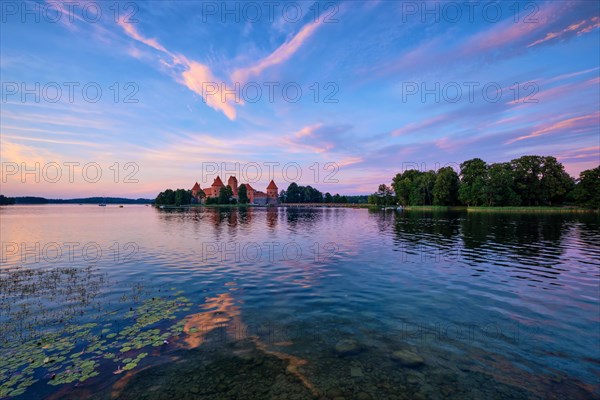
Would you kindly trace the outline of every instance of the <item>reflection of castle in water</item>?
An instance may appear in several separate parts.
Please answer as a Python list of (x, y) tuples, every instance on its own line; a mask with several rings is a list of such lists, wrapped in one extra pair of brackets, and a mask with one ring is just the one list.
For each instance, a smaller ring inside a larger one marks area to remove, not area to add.
[[(255, 189), (248, 183), (239, 186), (245, 186), (250, 204), (271, 205), (278, 204), (278, 187), (272, 179), (266, 189), (266, 193)], [(209, 188), (202, 189), (198, 183), (196, 182), (192, 189), (192, 196), (196, 202), (201, 203), (205, 202), (205, 198), (215, 198), (219, 196), (221, 188), (225, 187), (220, 177), (218, 175), (212, 184)], [(234, 198), (239, 201), (239, 189), (237, 179), (235, 176), (230, 176), (227, 185), (231, 188)], [(204, 192), (204, 198), (200, 197), (200, 192)]]

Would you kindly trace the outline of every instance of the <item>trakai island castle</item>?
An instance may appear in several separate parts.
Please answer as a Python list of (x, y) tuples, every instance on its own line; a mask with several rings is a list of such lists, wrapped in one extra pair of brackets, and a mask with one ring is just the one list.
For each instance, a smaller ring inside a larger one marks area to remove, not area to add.
[[(250, 204), (267, 205), (278, 204), (278, 187), (272, 179), (266, 189), (266, 193), (255, 189), (247, 183), (239, 186), (245, 186), (247, 191), (247, 195)], [(225, 186), (219, 176), (217, 176), (212, 184), (209, 188), (202, 189), (196, 181), (191, 191), (193, 199), (198, 203), (204, 203), (207, 198), (214, 198), (219, 197), (220, 190)], [(239, 191), (238, 182), (235, 176), (230, 176), (227, 185), (231, 188), (234, 198), (239, 201), (238, 193)]]

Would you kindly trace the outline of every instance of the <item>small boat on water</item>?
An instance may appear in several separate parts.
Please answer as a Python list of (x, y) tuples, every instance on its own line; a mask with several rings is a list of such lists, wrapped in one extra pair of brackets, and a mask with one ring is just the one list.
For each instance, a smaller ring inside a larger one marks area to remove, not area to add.
[(119, 208), (123, 208), (124, 206), (123, 205), (119, 205)]
[(104, 207), (106, 207), (106, 203), (100, 203), (99, 206)]

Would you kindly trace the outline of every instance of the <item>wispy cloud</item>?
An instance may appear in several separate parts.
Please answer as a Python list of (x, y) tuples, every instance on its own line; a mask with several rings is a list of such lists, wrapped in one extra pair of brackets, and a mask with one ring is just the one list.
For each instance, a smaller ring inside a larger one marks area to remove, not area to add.
[(192, 61), (187, 64), (188, 69), (182, 73), (183, 83), (190, 89), (203, 97), (207, 105), (214, 109), (222, 112), (231, 120), (236, 120), (236, 110), (234, 107), (235, 98), (225, 96), (223, 90), (228, 90), (223, 82), (221, 85), (218, 80), (213, 75), (209, 67), (197, 62)]
[[(163, 60), (163, 64), (170, 69), (175, 71), (179, 77), (178, 81), (197, 94), (201, 96), (209, 107), (221, 112), (230, 120), (235, 120), (237, 116), (235, 105), (242, 105), (244, 101), (236, 100), (234, 96), (225, 96), (224, 93), (236, 93), (223, 80), (217, 79), (209, 66), (189, 59), (183, 55), (174, 53), (165, 48), (157, 39), (146, 37), (139, 32), (135, 26), (122, 18), (117, 23), (129, 37), (170, 57), (168, 62)], [(301, 30), (271, 53), (251, 66), (235, 70), (231, 76), (231, 81), (237, 83), (245, 83), (249, 77), (259, 75), (266, 69), (283, 63), (291, 58), (299, 49), (315, 32), (322, 23), (322, 19), (318, 19), (303, 26)], [(139, 58), (139, 52), (128, 52), (135, 57)]]
[(525, 22), (521, 20), (516, 23), (512, 17), (493, 24), (461, 39), (450, 41), (442, 35), (428, 37), (403, 53), (399, 58), (385, 58), (383, 62), (360, 70), (364, 74), (368, 74), (368, 79), (378, 76), (398, 73), (422, 75), (426, 71), (447, 69), (460, 65), (486, 63), (509, 59), (526, 53), (529, 48), (545, 43), (552, 44), (554, 39), (566, 39), (587, 33), (597, 28), (600, 21), (595, 17), (582, 21), (582, 14), (595, 11), (591, 2), (568, 2), (557, 1), (539, 4), (539, 9), (535, 14), (535, 21)]
[(447, 115), (439, 115), (434, 117), (426, 119), (422, 121), (409, 123), (400, 128), (393, 130), (391, 133), (392, 136), (402, 136), (408, 134), (415, 134), (426, 129), (431, 128), (447, 120)]
[(89, 142), (68, 140), (58, 139), (54, 139), (40, 138), (24, 136), (12, 135), (7, 135), (5, 134), (2, 136), (8, 139), (13, 139), (27, 141), (39, 142), (56, 144), (65, 145), (69, 145), (91, 147), (102, 147), (102, 145), (96, 142)]
[(594, 127), (598, 128), (599, 124), (600, 112), (596, 112), (596, 113), (574, 117), (562, 120), (543, 126), (538, 126), (532, 133), (512, 139), (506, 142), (506, 144), (511, 144), (522, 140), (529, 139), (545, 135), (578, 130)]
[(325, 125), (322, 123), (318, 123), (306, 126), (295, 132), (284, 137), (282, 144), (294, 149), (294, 151), (311, 151), (320, 154), (328, 153), (335, 150), (340, 151), (344, 150), (347, 151), (351, 148), (348, 144), (352, 139), (349, 133), (352, 127), (349, 125)]
[(162, 64), (169, 68), (177, 74), (179, 78), (177, 80), (189, 89), (202, 97), (207, 105), (212, 108), (223, 113), (229, 120), (235, 120), (237, 115), (234, 105), (235, 100), (230, 97), (223, 96), (224, 91), (231, 91), (224, 82), (218, 80), (208, 66), (196, 61), (188, 60), (185, 56), (173, 53), (168, 50), (155, 39), (146, 37), (141, 34), (134, 25), (121, 18), (117, 23), (129, 37), (169, 56), (170, 62), (164, 61)]
[(322, 19), (318, 19), (305, 25), (300, 31), (270, 54), (253, 65), (249, 67), (237, 69), (232, 75), (232, 80), (235, 82), (246, 82), (250, 76), (258, 76), (267, 68), (283, 63), (292, 57), (304, 43), (306, 41), (313, 35), (322, 23)]
[(581, 35), (582, 34), (591, 32), (591, 31), (600, 27), (600, 17), (596, 16), (595, 17), (572, 24), (562, 29), (557, 32), (548, 32), (544, 38), (535, 41), (528, 45), (528, 47), (532, 47), (551, 40), (563, 38), (569, 34)]
[(136, 27), (131, 23), (126, 21), (126, 17), (122, 17), (117, 22), (120, 27), (124, 30), (127, 35), (136, 40), (140, 42), (157, 50), (167, 54), (176, 59), (176, 57), (172, 54), (154, 38), (147, 38), (142, 35), (138, 32)]

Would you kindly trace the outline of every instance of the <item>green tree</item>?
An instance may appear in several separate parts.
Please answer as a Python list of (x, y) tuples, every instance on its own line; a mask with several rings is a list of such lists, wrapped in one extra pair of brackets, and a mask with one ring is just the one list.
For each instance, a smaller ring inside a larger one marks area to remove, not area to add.
[(328, 192), (326, 192), (324, 198), (324, 202), (327, 203), (332, 203), (333, 197), (332, 199), (332, 195)]
[(459, 179), (458, 174), (450, 167), (445, 167), (438, 170), (433, 189), (433, 204), (438, 205), (455, 205), (458, 199)]
[(409, 203), (410, 194), (412, 190), (412, 181), (408, 178), (402, 178), (401, 175), (398, 180), (393, 183), (394, 190), (396, 194), (397, 202), (403, 206), (407, 206)]
[(218, 199), (218, 204), (230, 204), (233, 193), (232, 188), (229, 186), (220, 187)]
[[(394, 192), (395, 192), (397, 203), (404, 206), (411, 205), (411, 194), (416, 188), (416, 181), (423, 173), (416, 170), (412, 169), (404, 171), (402, 174), (398, 174), (393, 178), (392, 187)], [(415, 197), (413, 194), (413, 200)]]
[(294, 182), (292, 182), (288, 187), (287, 191), (286, 192), (286, 202), (289, 203), (299, 203), (303, 200), (302, 199), (301, 191), (298, 185)]
[(458, 195), (461, 202), (468, 206), (475, 206), (484, 204), (485, 198), (484, 191), (485, 191), (487, 176), (487, 164), (482, 160), (478, 158), (475, 158), (464, 162), (460, 166), (461, 171), (460, 176), (461, 180)]
[(15, 204), (15, 199), (10, 197), (5, 197), (4, 195), (0, 195), (0, 205), (10, 205)]
[(197, 195), (199, 199), (199, 201), (204, 200), (202, 199), (206, 199), (206, 194), (203, 190), (199, 190)]
[(177, 206), (184, 204), (184, 194), (182, 190), (180, 189), (176, 189), (174, 192), (174, 196), (175, 200), (174, 204)]
[(433, 205), (433, 189), (436, 179), (436, 175), (434, 171), (428, 171), (426, 172), (420, 172), (414, 181), (413, 180), (412, 189), (409, 198), (409, 205)]
[(298, 186), (301, 190), (302, 195), (301, 202), (314, 203), (321, 203), (323, 200), (323, 194), (318, 190), (309, 186), (304, 187), (302, 186)]
[(160, 206), (160, 205), (164, 205), (164, 192), (160, 192), (157, 196), (154, 201), (154, 204)]
[(282, 203), (286, 203), (287, 196), (287, 192), (285, 190), (281, 190), (279, 194), (279, 202)]
[(542, 174), (543, 158), (539, 156), (524, 156), (511, 161), (512, 166), (515, 176), (515, 192), (521, 197), (523, 204), (530, 206), (535, 205), (540, 205), (543, 201), (542, 185), (541, 182)]
[(488, 179), (485, 192), (487, 200), (487, 205), (492, 206), (518, 206), (521, 202), (521, 197), (514, 191), (515, 183), (515, 177), (511, 163), (494, 163), (488, 167)]
[(238, 192), (239, 203), (241, 204), (245, 204), (249, 203), (249, 199), (247, 193), (247, 189), (246, 185), (240, 185)]
[(154, 205), (175, 205), (177, 206), (190, 204), (192, 199), (191, 190), (181, 189), (174, 190), (170, 189), (167, 189), (163, 192), (159, 193), (154, 201)]
[(578, 181), (573, 193), (576, 203), (581, 206), (600, 209), (600, 166), (589, 170), (585, 170), (580, 173)]
[[(380, 184), (377, 192), (372, 195), (371, 201), (373, 201), (372, 205), (373, 204), (384, 206), (390, 205), (395, 203), (395, 198), (394, 193), (392, 188), (384, 184)], [(338, 202), (343, 202), (344, 197), (340, 198)]]
[(574, 181), (566, 172), (563, 165), (556, 160), (556, 158), (548, 156), (549, 157), (543, 157), (542, 162), (540, 185), (541, 185), (541, 200), (544, 204), (551, 205), (559, 204), (563, 202), (568, 192), (570, 192), (574, 187)]
[(167, 189), (164, 193), (164, 203), (162, 204), (171, 205), (175, 204), (175, 194), (173, 190), (171, 189)]
[(189, 205), (191, 202), (191, 191), (189, 190), (181, 189), (177, 189), (174, 193), (174, 204), (177, 206), (185, 205)]

